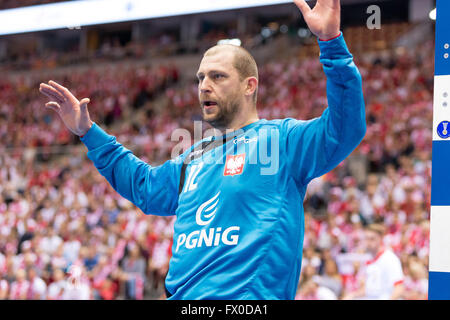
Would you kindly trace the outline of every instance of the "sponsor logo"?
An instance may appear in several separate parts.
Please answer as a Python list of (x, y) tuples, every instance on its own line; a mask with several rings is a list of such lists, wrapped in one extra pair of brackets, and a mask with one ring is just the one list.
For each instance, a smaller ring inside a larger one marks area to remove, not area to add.
[(233, 141), (234, 144), (238, 144), (236, 143), (243, 141), (244, 143), (257, 142), (257, 140), (258, 140), (256, 136), (252, 138), (245, 137), (235, 138)]
[[(205, 246), (208, 247), (216, 247), (222, 244), (230, 246), (238, 245), (240, 226), (231, 226), (226, 228), (222, 231), (223, 227), (211, 228), (207, 229), (195, 230), (187, 235), (183, 233), (178, 236), (175, 252), (177, 252), (182, 245), (187, 249), (192, 249)], [(211, 222), (215, 217), (219, 200), (220, 190), (216, 195), (199, 206), (196, 212), (196, 223), (200, 226), (205, 226), (211, 223)]]
[(222, 232), (222, 227), (215, 228), (211, 228), (207, 230), (204, 229), (191, 232), (189, 235), (184, 234), (180, 234), (177, 239), (177, 244), (175, 252), (177, 252), (180, 247), (184, 245), (187, 249), (191, 249), (204, 246), (209, 247), (217, 247), (222, 243), (230, 246), (237, 245), (239, 238), (239, 234), (240, 226), (232, 226), (227, 228)]
[[(196, 213), (196, 223), (201, 226), (209, 224), (214, 218), (217, 210), (217, 205), (219, 201), (218, 197), (220, 193), (220, 190), (214, 197), (207, 201), (202, 204), (198, 209)], [(202, 216), (203, 214), (203, 217), (207, 220), (203, 220)]]
[(223, 175), (225, 176), (241, 174), (243, 172), (243, 168), (245, 163), (245, 152), (244, 154), (234, 155), (227, 155), (226, 160), (225, 167)]
[(450, 132), (449, 121), (441, 121), (437, 127), (437, 132), (440, 138), (446, 139), (450, 137)]

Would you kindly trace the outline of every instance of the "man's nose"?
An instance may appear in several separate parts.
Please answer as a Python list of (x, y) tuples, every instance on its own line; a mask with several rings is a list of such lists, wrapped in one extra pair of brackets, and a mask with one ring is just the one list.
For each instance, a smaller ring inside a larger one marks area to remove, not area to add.
[(207, 93), (211, 92), (211, 85), (209, 80), (206, 77), (200, 82), (199, 87), (201, 93)]

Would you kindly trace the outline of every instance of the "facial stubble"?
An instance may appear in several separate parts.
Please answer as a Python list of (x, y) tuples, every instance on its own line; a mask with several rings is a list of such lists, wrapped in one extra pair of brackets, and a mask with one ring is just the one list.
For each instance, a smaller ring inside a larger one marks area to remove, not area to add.
[(213, 127), (220, 130), (224, 130), (230, 127), (231, 123), (235, 120), (238, 115), (240, 108), (239, 109), (240, 103), (238, 97), (234, 97), (226, 102), (222, 101), (217, 101), (216, 107), (218, 110), (215, 116), (209, 119), (208, 118), (209, 115), (205, 116), (205, 111), (202, 109), (203, 120), (210, 124)]

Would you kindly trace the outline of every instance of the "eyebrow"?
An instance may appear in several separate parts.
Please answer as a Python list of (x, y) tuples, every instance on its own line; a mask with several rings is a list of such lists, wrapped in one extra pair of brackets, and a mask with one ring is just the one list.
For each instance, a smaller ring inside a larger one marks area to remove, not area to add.
[[(228, 73), (224, 71), (216, 70), (210, 70), (210, 71), (206, 73), (210, 74), (219, 73), (223, 74), (228, 75)], [(197, 72), (196, 77), (197, 75), (197, 79), (200, 76), (206, 74), (203, 72)]]

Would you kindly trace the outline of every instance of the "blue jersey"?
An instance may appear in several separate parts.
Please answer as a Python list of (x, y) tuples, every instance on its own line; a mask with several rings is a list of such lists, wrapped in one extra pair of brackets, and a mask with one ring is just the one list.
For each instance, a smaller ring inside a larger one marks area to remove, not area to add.
[(140, 160), (94, 123), (82, 140), (88, 148), (88, 156), (99, 171), (119, 194), (132, 202), (146, 214), (176, 215), (172, 255), (165, 283), (171, 299), (294, 299), (300, 274), (304, 231), (303, 201), (308, 182), (334, 168), (352, 152), (362, 139), (366, 130), (361, 78), (341, 34), (338, 38), (326, 42), (319, 41), (321, 52), (320, 57), (327, 79), (328, 106), (320, 117), (307, 121), (297, 120), (292, 118), (272, 120), (261, 119), (233, 132), (228, 132), (222, 136), (211, 136), (195, 144), (183, 154), (158, 166), (152, 166)]

